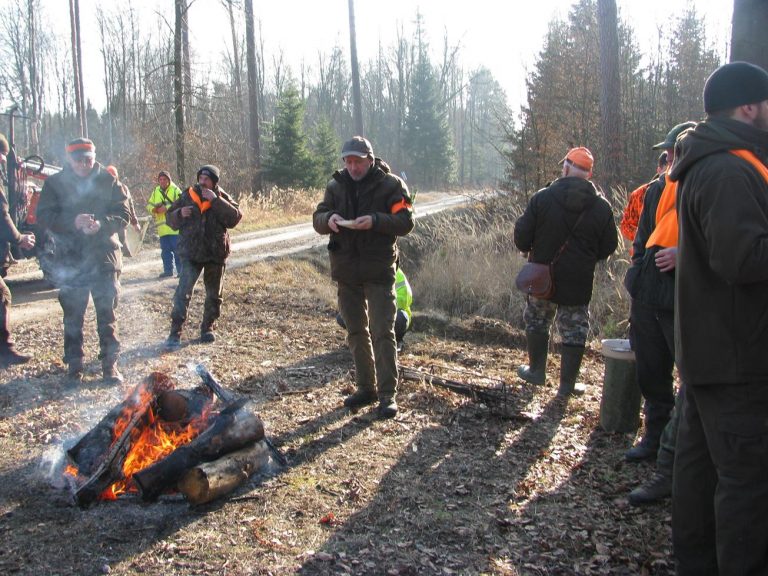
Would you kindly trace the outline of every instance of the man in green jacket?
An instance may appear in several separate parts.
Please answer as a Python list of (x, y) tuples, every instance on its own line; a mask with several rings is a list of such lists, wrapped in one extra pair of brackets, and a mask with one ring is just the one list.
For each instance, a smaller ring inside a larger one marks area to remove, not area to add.
[(321, 234), (331, 234), (328, 245), (332, 278), (338, 283), (338, 302), (340, 312), (348, 331), (347, 340), (354, 359), (357, 391), (345, 399), (344, 405), (354, 409), (379, 401), (378, 412), (381, 417), (390, 418), (396, 416), (397, 354), (394, 328), (396, 313), (395, 277), (398, 256), (397, 237), (408, 234), (414, 226), (411, 197), (404, 181), (391, 173), (388, 165), (374, 155), (370, 141), (357, 135), (342, 147), (343, 170), (336, 171), (327, 186), (323, 201), (318, 205), (313, 217), (314, 229)]
[(181, 191), (177, 185), (173, 183), (169, 172), (162, 170), (157, 176), (158, 185), (153, 191), (148, 199), (147, 210), (154, 218), (161, 247), (161, 256), (163, 264), (163, 271), (158, 278), (164, 278), (173, 276), (174, 261), (176, 266), (177, 277), (180, 273), (180, 262), (177, 251), (178, 237), (179, 232), (170, 227), (166, 222), (166, 214), (171, 205), (181, 196)]

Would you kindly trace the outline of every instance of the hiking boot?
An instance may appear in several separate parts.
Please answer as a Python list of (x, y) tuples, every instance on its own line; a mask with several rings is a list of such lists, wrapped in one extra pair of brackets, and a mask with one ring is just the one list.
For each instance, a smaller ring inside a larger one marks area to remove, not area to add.
[(157, 278), (161, 279), (164, 278), (168, 278), (173, 276), (173, 272), (171, 271), (167, 271), (169, 272), (163, 272), (160, 274), (159, 274)]
[(13, 365), (17, 365), (27, 363), (31, 358), (31, 356), (18, 353), (12, 346), (4, 349), (0, 350), (0, 367), (7, 367)]
[(106, 384), (122, 384), (124, 380), (123, 375), (119, 371), (116, 365), (117, 359), (106, 359), (102, 361), (103, 382)]
[(391, 398), (392, 399), (382, 399), (379, 404), (377, 410), (379, 417), (386, 419), (390, 419), (396, 416), (398, 412), (398, 406), (395, 399)]
[(200, 339), (201, 343), (211, 343), (215, 342), (216, 338), (215, 333), (212, 331), (206, 331), (201, 333)]
[(84, 370), (82, 358), (69, 362), (68, 365), (66, 383), (67, 387), (74, 387), (81, 383), (82, 383)]
[(658, 450), (658, 445), (653, 445), (649, 443), (644, 443), (641, 439), (641, 442), (629, 449), (624, 456), (626, 461), (635, 463), (649, 460), (653, 460), (656, 458)]
[(405, 349), (405, 345), (403, 341), (401, 340), (396, 342), (396, 350), (398, 354), (402, 353), (404, 350)]
[(344, 406), (351, 408), (357, 408), (372, 404), (377, 401), (377, 396), (375, 392), (365, 389), (358, 389), (358, 390), (344, 399)]
[(549, 334), (540, 332), (526, 331), (527, 347), (529, 359), (529, 365), (523, 365), (517, 368), (517, 372), (518, 376), (529, 383), (540, 385), (545, 383), (546, 376), (545, 372), (546, 368), (549, 339)]
[(168, 349), (174, 350), (179, 348), (181, 346), (180, 335), (176, 333), (170, 333), (165, 341), (165, 347)]
[(670, 497), (672, 493), (672, 478), (671, 474), (664, 472), (656, 471), (649, 480), (631, 492), (628, 497), (629, 503), (633, 506), (640, 506), (655, 503)]

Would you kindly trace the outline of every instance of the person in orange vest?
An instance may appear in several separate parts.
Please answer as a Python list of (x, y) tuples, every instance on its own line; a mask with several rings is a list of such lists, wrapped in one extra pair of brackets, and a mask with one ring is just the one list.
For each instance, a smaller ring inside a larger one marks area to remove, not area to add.
[(220, 173), (219, 168), (213, 165), (204, 165), (197, 171), (197, 184), (185, 190), (167, 211), (166, 220), (170, 227), (179, 231), (178, 254), (182, 263), (179, 281), (174, 295), (171, 316), (171, 328), (165, 345), (172, 349), (179, 346), (183, 325), (187, 318), (188, 308), (196, 283), (202, 272), (206, 293), (202, 323), (200, 327), (200, 342), (212, 344), (215, 340), (215, 322), (220, 316), (223, 297), (223, 281), (226, 261), (230, 252), (230, 240), (228, 230), (235, 227), (243, 217), (237, 203), (218, 185)]
[(768, 134), (768, 72), (753, 64), (735, 61), (717, 68), (704, 83), (703, 98), (706, 119), (676, 141), (676, 158), (668, 177), (678, 182), (679, 236), (675, 316), (676, 360), (684, 390), (674, 464), (672, 514), (673, 549), (678, 576), (710, 574), (768, 574), (768, 564), (768, 334)]
[[(662, 433), (669, 421), (674, 402), (673, 372), (675, 357), (674, 330), (674, 301), (677, 242), (677, 223), (675, 207), (676, 185), (663, 174), (647, 189), (637, 232), (633, 244), (632, 263), (625, 276), (624, 284), (632, 298), (630, 314), (630, 340), (636, 359), (636, 378), (644, 399), (644, 433), (642, 439), (624, 455), (627, 461), (637, 462), (656, 458)], [(667, 150), (669, 166), (674, 162), (674, 145), (679, 135), (696, 125), (693, 121), (675, 125), (662, 141), (653, 148)], [(667, 485), (671, 486), (671, 465), (668, 470)]]
[[(666, 171), (668, 164), (668, 154), (666, 150), (659, 155), (657, 162), (656, 173), (652, 180), (641, 185), (630, 193), (619, 227), (622, 234), (631, 244), (634, 240), (642, 210), (646, 191), (651, 184), (657, 181), (660, 176)], [(632, 248), (630, 244), (630, 257), (632, 254)]]

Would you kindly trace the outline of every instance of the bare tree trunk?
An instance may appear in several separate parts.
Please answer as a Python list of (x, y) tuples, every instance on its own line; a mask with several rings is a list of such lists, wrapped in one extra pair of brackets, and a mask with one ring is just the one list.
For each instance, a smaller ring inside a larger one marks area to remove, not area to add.
[(175, 143), (177, 174), (180, 182), (186, 182), (185, 171), (185, 122), (183, 92), (183, 61), (182, 38), (182, 20), (185, 16), (186, 8), (186, 0), (175, 0), (174, 60), (174, 103), (175, 125)]
[(249, 104), (249, 156), (252, 184), (252, 194), (255, 195), (262, 192), (261, 158), (260, 150), (259, 99), (257, 84), (253, 4), (252, 0), (245, 0), (247, 63), (247, 73)]
[(84, 92), (82, 54), (81, 39), (81, 31), (79, 11), (79, 0), (75, 0), (74, 4), (76, 29), (77, 47), (78, 73), (79, 91), (81, 102), (81, 108), (83, 113), (82, 118), (83, 136), (88, 138), (87, 111), (86, 106), (87, 100)]
[(612, 188), (618, 183), (622, 167), (620, 95), (620, 83), (618, 63), (619, 59), (617, 12), (615, 0), (598, 0), (598, 16), (600, 47), (600, 64), (601, 74), (600, 87), (602, 152), (604, 157), (600, 160), (601, 169), (599, 175), (605, 193), (610, 201), (612, 197)]
[(229, 15), (231, 32), (233, 49), (233, 58), (235, 89), (237, 102), (239, 111), (242, 111), (243, 107), (241, 76), (241, 66), (236, 24), (233, 6), (233, 0), (225, 0), (227, 10)]
[(747, 61), (759, 65), (768, 71), (768, 35), (764, 34), (768, 26), (768, 3), (764, 0), (734, 0), (734, 7), (732, 20), (731, 61)]
[(186, 0), (184, 1), (181, 25), (183, 75), (183, 97), (185, 120), (189, 123), (189, 114), (191, 109), (192, 89), (191, 62), (190, 57), (189, 34), (188, 16), (189, 12), (189, 6)]
[(364, 130), (359, 69), (356, 42), (356, 34), (354, 10), (354, 0), (348, 0), (349, 14), (350, 44), (351, 72), (352, 76), (353, 110), (355, 130), (358, 135), (364, 136)]
[(79, 13), (77, 9), (78, 0), (69, 0), (70, 14), (73, 75), (73, 80), (75, 95), (76, 112), (80, 129), (81, 136), (85, 136), (87, 132), (84, 107), (83, 106), (81, 75), (79, 52), (79, 25), (77, 21), (79, 17)]
[(35, 152), (39, 152), (39, 131), (41, 112), (41, 104), (38, 91), (37, 56), (37, 32), (36, 25), (37, 19), (34, 4), (34, 0), (28, 0), (29, 49), (30, 81), (31, 103), (32, 107), (31, 114), (32, 122), (31, 120), (30, 146)]

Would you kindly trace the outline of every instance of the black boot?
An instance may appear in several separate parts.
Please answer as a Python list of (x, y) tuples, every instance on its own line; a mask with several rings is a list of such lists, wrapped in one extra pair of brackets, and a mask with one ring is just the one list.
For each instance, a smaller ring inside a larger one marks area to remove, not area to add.
[(625, 453), (625, 459), (630, 462), (638, 462), (656, 459), (659, 447), (661, 435), (666, 425), (669, 421), (671, 410), (673, 406), (668, 404), (646, 401), (645, 406), (645, 410), (644, 423), (645, 429), (643, 437), (640, 442)]
[(359, 388), (355, 392), (344, 399), (344, 405), (349, 408), (358, 408), (372, 404), (377, 401), (378, 397), (375, 391), (367, 389)]
[(574, 394), (583, 394), (584, 390), (583, 384), (577, 388), (576, 381), (578, 377), (581, 363), (585, 348), (584, 346), (563, 345), (561, 347), (561, 358), (560, 383), (557, 396), (561, 398), (566, 398)]
[(181, 344), (181, 340), (182, 329), (183, 323), (172, 321), (171, 329), (170, 329), (168, 337), (166, 338), (165, 345), (166, 348), (172, 350), (179, 348)]
[(517, 372), (518, 376), (529, 383), (536, 384), (544, 384), (546, 377), (546, 368), (549, 340), (549, 334), (540, 332), (526, 331), (526, 335), (529, 361), (529, 365), (523, 365), (517, 368)]
[(672, 475), (671, 470), (663, 469), (657, 469), (649, 480), (631, 492), (628, 498), (629, 503), (633, 506), (640, 506), (655, 503), (670, 497), (672, 493)]
[(5, 346), (0, 346), (0, 367), (7, 367), (13, 365), (23, 364), (27, 362), (31, 359), (31, 356), (18, 353), (15, 349), (13, 345), (9, 345)]

